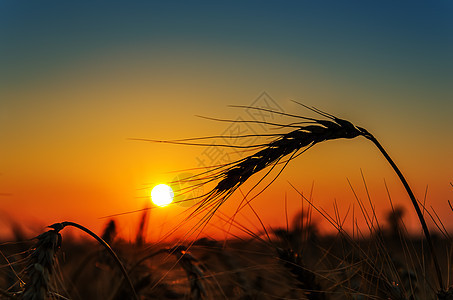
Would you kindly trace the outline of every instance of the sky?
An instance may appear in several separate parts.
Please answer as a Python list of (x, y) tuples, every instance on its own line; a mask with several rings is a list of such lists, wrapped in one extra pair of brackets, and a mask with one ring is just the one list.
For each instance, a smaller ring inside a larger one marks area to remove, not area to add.
[[(229, 123), (204, 119), (197, 116), (236, 120), (265, 117), (229, 105), (265, 105), (281, 112), (314, 117), (321, 117), (292, 101), (316, 107), (366, 128), (378, 138), (403, 171), (419, 200), (435, 211), (448, 228), (453, 228), (448, 200), (453, 200), (452, 148), (453, 108), (453, 4), (449, 1), (285, 1), (232, 1), (215, 3), (210, 1), (124, 1), (68, 2), (0, 1), (0, 221), (7, 228), (15, 222), (31, 232), (41, 232), (46, 225), (66, 220), (76, 221), (100, 233), (108, 219), (103, 217), (148, 207), (151, 187), (159, 183), (167, 183), (199, 171), (192, 168), (219, 163), (220, 155), (230, 154), (230, 159), (237, 159), (246, 154), (218, 148), (161, 144), (132, 140), (138, 138), (163, 140), (226, 134), (234, 131)], [(420, 230), (408, 197), (387, 163), (369, 141), (358, 139), (331, 141), (317, 145), (290, 163), (272, 185), (251, 203), (265, 225), (274, 228), (286, 224), (285, 207), (290, 218), (301, 208), (301, 197), (292, 186), (333, 215), (335, 202), (341, 216), (359, 215), (358, 200), (368, 203), (367, 190), (380, 218), (384, 218), (392, 203), (407, 208), (406, 225), (416, 233)], [(162, 239), (174, 226), (181, 228), (187, 206), (175, 205), (150, 210), (149, 239)], [(246, 185), (228, 201), (202, 234), (213, 237), (228, 236), (220, 216), (231, 216), (240, 201), (240, 192), (246, 193), (253, 184)], [(140, 212), (116, 216), (122, 237), (132, 239), (140, 218)], [(245, 207), (237, 222), (258, 232), (261, 226), (250, 209)], [(267, 134), (275, 132), (275, 128), (256, 125), (240, 129)], [(265, 119), (287, 124), (295, 121), (275, 114)], [(316, 222), (327, 223), (317, 215)], [(260, 174), (250, 179), (256, 183)]]

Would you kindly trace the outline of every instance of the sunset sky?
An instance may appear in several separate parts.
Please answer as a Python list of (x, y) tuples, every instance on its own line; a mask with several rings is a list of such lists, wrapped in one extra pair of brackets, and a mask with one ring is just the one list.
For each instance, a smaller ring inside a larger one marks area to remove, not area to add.
[[(453, 200), (453, 135), (453, 3), (449, 1), (287, 1), (229, 1), (222, 4), (209, 1), (168, 1), (161, 3), (146, 1), (71, 2), (51, 1), (1, 1), (0, 9), (0, 227), (18, 223), (31, 232), (41, 232), (46, 225), (67, 220), (79, 222), (99, 233), (108, 219), (101, 217), (140, 209), (148, 205), (151, 187), (159, 183), (167, 183), (184, 174), (198, 172), (189, 169), (219, 163), (219, 153), (212, 153), (217, 148), (147, 143), (130, 138), (173, 139), (228, 134), (231, 124), (204, 119), (196, 115), (234, 120), (260, 118), (249, 111), (227, 105), (262, 105), (266, 103), (285, 113), (319, 117), (291, 100), (317, 107), (366, 128), (378, 138), (403, 171), (419, 200), (426, 200), (428, 209), (433, 207), (448, 228), (453, 226), (448, 200)], [(251, 203), (266, 226), (285, 226), (285, 194), (290, 218), (300, 209), (301, 201), (291, 184), (308, 196), (313, 185), (312, 200), (333, 215), (333, 202), (337, 202), (342, 216), (354, 206), (356, 215), (359, 211), (348, 179), (357, 194), (369, 207), (362, 172), (378, 215), (383, 218), (390, 207), (384, 182), (388, 185), (393, 203), (408, 207), (407, 225), (417, 231), (419, 226), (400, 183), (384, 159), (368, 140), (358, 138), (354, 140), (332, 141), (317, 145), (293, 161), (269, 189)], [(151, 209), (149, 239), (160, 239), (186, 216), (182, 205)], [(141, 213), (117, 216), (123, 238), (133, 238)], [(239, 221), (253, 231), (259, 231), (259, 223), (247, 207)], [(222, 237), (227, 234), (217, 227), (224, 223), (215, 217), (205, 231), (208, 236)], [(240, 201), (239, 191), (221, 211), (230, 216)], [(256, 125), (246, 130), (269, 134), (276, 130)], [(290, 123), (295, 119), (273, 116), (275, 122)], [(257, 174), (243, 192), (261, 177)], [(6, 230), (0, 236), (9, 236)]]

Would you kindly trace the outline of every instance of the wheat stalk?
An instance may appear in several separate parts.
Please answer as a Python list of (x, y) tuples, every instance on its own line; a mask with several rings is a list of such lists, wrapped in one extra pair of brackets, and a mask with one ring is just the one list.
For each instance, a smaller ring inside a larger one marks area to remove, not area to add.
[[(200, 222), (207, 222), (228, 197), (254, 174), (259, 172), (268, 167), (272, 166), (271, 170), (286, 157), (288, 157), (282, 170), (293, 159), (315, 145), (324, 141), (342, 139), (351, 139), (361, 136), (371, 141), (379, 150), (391, 166), (402, 183), (409, 197), (416, 212), (426, 238), (435, 269), (440, 290), (444, 291), (442, 276), (433, 245), (430, 233), (417, 201), (410, 187), (402, 173), (378, 140), (366, 129), (356, 126), (347, 120), (341, 119), (315, 108), (306, 106), (300, 103), (295, 102), (327, 118), (322, 120), (277, 112), (263, 108), (251, 107), (245, 108), (265, 111), (298, 118), (305, 121), (284, 126), (291, 128), (298, 128), (288, 133), (282, 134), (274, 134), (275, 139), (267, 144), (250, 146), (250, 148), (263, 148), (257, 152), (240, 160), (212, 169), (203, 173), (207, 182), (218, 181), (217, 185), (208, 193), (202, 196), (202, 200), (191, 215), (199, 214), (207, 209), (207, 213)], [(254, 187), (262, 181), (261, 179)], [(244, 206), (240, 205), (239, 210)]]

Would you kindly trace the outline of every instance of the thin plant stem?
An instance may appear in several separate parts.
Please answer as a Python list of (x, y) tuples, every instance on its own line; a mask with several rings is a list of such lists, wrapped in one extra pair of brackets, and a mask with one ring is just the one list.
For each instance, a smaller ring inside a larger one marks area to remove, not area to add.
[(422, 227), (424, 234), (426, 238), (433, 262), (435, 267), (440, 290), (444, 290), (442, 277), (440, 267), (438, 262), (437, 257), (434, 252), (434, 248), (429, 230), (417, 201), (408, 183), (402, 173), (386, 151), (383, 147), (373, 135), (366, 131), (365, 135), (363, 136), (373, 142), (383, 155), (392, 167), (396, 173), (406, 190), (411, 200), (416, 212)]

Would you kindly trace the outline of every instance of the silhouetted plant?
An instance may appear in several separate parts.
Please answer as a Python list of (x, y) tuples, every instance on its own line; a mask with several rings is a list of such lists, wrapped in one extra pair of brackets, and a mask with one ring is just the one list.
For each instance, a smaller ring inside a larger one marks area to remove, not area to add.
[[(207, 182), (218, 181), (217, 185), (209, 192), (203, 196), (193, 214), (197, 214), (208, 210), (202, 221), (208, 221), (219, 207), (245, 182), (254, 174), (259, 172), (268, 167), (272, 167), (255, 186), (261, 182), (278, 163), (284, 163), (283, 169), (293, 159), (315, 145), (324, 141), (340, 139), (351, 139), (361, 136), (371, 141), (379, 150), (391, 166), (402, 183), (409, 197), (416, 212), (426, 238), (435, 269), (440, 290), (444, 290), (444, 286), (441, 272), (429, 230), (418, 203), (407, 181), (395, 163), (375, 137), (363, 127), (356, 126), (347, 120), (341, 119), (315, 108), (310, 107), (300, 104), (326, 118), (322, 120), (278, 112), (263, 108), (238, 106), (246, 108), (270, 112), (299, 119), (304, 121), (285, 125), (254, 121), (241, 121), (245, 122), (264, 123), (289, 128), (297, 128), (288, 133), (261, 136), (274, 136), (274, 140), (268, 143), (249, 146), (216, 145), (218, 146), (261, 149), (253, 154), (231, 163), (216, 167), (199, 175), (204, 176)], [(190, 143), (186, 141), (166, 141), (172, 143)], [(239, 209), (247, 204), (243, 204)], [(287, 157), (286, 161), (282, 160)]]
[(109, 253), (120, 268), (121, 271), (126, 279), (132, 293), (133, 299), (139, 299), (126, 270), (114, 251), (111, 248), (104, 240), (87, 228), (77, 223), (65, 221), (61, 223), (56, 223), (48, 227), (53, 228), (37, 237), (38, 241), (32, 250), (26, 270), (28, 277), (25, 285), (25, 289), (23, 295), (23, 299), (30, 299), (34, 300), (47, 299), (49, 291), (49, 283), (54, 270), (55, 258), (55, 254), (60, 247), (62, 238), (59, 232), (67, 226), (71, 226), (79, 229), (85, 232), (97, 240)]

